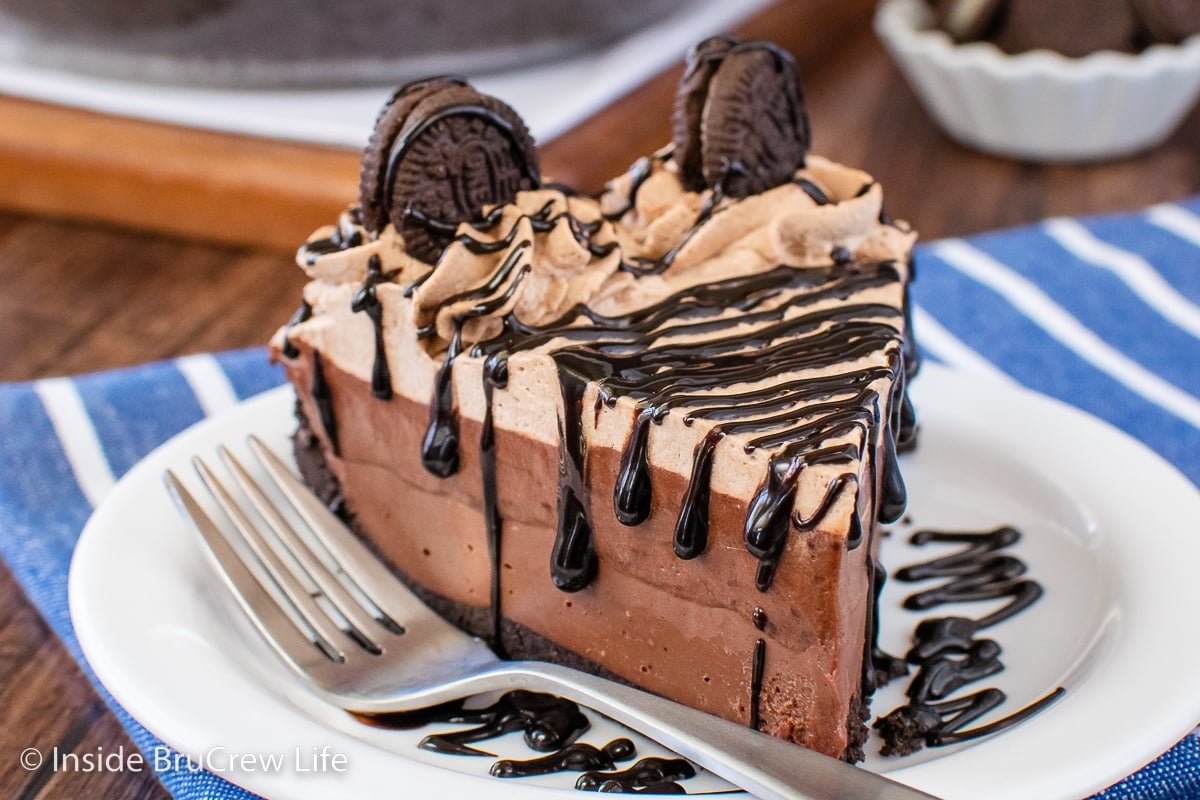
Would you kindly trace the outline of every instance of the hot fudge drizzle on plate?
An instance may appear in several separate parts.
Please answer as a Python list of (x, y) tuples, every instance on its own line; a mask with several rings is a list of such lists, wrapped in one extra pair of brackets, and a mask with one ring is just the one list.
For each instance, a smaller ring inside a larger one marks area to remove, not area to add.
[(956, 692), (1004, 669), (1000, 645), (994, 640), (976, 637), (978, 633), (1029, 608), (1044, 594), (1040, 584), (1023, 576), (1028, 569), (1022, 561), (1003, 551), (1020, 540), (1020, 533), (1008, 525), (984, 532), (919, 530), (910, 536), (911, 544), (959, 544), (965, 546), (954, 552), (896, 570), (895, 578), (906, 583), (940, 579), (942, 583), (907, 596), (903, 605), (911, 610), (926, 610), (950, 603), (1008, 600), (984, 617), (947, 616), (926, 618), (916, 626), (906, 660), (918, 668), (907, 689), (909, 701), (874, 722), (884, 740), (883, 755), (906, 755), (927, 746), (944, 746), (977, 738), (1009, 728), (1057, 701), (1065, 691), (1061, 686), (1031, 704), (995, 721), (969, 730), (965, 727), (1002, 704), (1008, 698), (999, 688), (987, 688), (955, 696)]
[(547, 693), (514, 690), (505, 693), (492, 703), (481, 708), (467, 708), (464, 700), (453, 701), (419, 711), (357, 716), (365, 722), (379, 727), (412, 728), (442, 723), (474, 726), (455, 731), (428, 734), (421, 741), (418, 747), (439, 754), (459, 756), (495, 757), (475, 745), (520, 731), (526, 746), (541, 755), (526, 759), (500, 759), (493, 762), (488, 773), (495, 777), (508, 779), (567, 772), (580, 772), (574, 788), (582, 791), (629, 792), (652, 794), (687, 794), (678, 782), (694, 777), (697, 769), (685, 759), (648, 756), (620, 769), (621, 764), (637, 758), (637, 748), (630, 739), (619, 737), (599, 746), (577, 741), (592, 725), (583, 710), (573, 701)]

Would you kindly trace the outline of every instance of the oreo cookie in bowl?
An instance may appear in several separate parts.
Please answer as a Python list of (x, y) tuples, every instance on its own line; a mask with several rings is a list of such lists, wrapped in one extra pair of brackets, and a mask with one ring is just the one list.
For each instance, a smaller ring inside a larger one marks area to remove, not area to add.
[(945, 0), (882, 0), (876, 15), (875, 29), (930, 114), (950, 136), (968, 146), (999, 155), (1037, 161), (1083, 161), (1120, 157), (1151, 148), (1168, 138), (1200, 97), (1200, 0)]

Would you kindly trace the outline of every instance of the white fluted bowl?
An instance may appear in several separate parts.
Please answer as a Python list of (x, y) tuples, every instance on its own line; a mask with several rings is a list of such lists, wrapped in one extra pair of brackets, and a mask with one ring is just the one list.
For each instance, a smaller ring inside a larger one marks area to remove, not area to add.
[(1043, 49), (1009, 56), (991, 43), (955, 44), (946, 33), (932, 28), (932, 15), (923, 0), (882, 0), (875, 17), (875, 29), (931, 115), (954, 138), (971, 147), (1005, 156), (1038, 161), (1086, 161), (1122, 156), (1153, 147), (1169, 137), (1200, 96), (1200, 36), (1193, 36), (1180, 45), (1155, 45), (1136, 55), (1106, 51), (1073, 60)]

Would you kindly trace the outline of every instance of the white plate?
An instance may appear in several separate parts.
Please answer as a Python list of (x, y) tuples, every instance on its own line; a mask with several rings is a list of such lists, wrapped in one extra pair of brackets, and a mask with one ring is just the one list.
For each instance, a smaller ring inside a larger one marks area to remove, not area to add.
[[(922, 425), (921, 447), (903, 460), (913, 526), (980, 530), (1011, 523), (1025, 534), (1015, 550), (1047, 592), (1031, 609), (987, 631), (1004, 647), (1006, 671), (983, 682), (1006, 690), (1010, 699), (986, 721), (1019, 708), (1061, 685), (1068, 693), (1049, 709), (1007, 732), (953, 748), (929, 750), (904, 759), (869, 758), (867, 766), (945, 798), (1075, 800), (1130, 773), (1170, 747), (1200, 720), (1200, 646), (1190, 594), (1200, 550), (1194, 522), (1200, 517), (1200, 493), (1176, 471), (1131, 438), (1065, 405), (1034, 394), (929, 367), (912, 386)], [(97, 675), (130, 713), (180, 752), (207, 759), (228, 779), (271, 798), (374, 797), (404, 787), (406, 796), (529, 797), (528, 784), (486, 778), (486, 760), (434, 755), (414, 748), (420, 732), (370, 729), (308, 696), (272, 657), (238, 615), (203, 558), (199, 544), (161, 487), (165, 467), (185, 470), (192, 454), (211, 454), (217, 442), (240, 442), (252, 431), (284, 453), (293, 424), (289, 389), (267, 393), (185, 432), (155, 451), (125, 476), (89, 522), (76, 549), (70, 579), (70, 609), (80, 643)], [(903, 653), (917, 615), (901, 609), (898, 600), (913, 588), (891, 583), (883, 598), (882, 646)], [(930, 558), (934, 550), (907, 545), (902, 525), (884, 544), (883, 560), (890, 568)], [(282, 756), (281, 768), (239, 772), (226, 769), (230, 753)], [(902, 688), (897, 682), (876, 697), (873, 709), (880, 714), (899, 704)], [(320, 766), (320, 752), (346, 757), (346, 771), (299, 771)], [(539, 795), (567, 798), (580, 795), (549, 789)], [(959, 609), (976, 618), (984, 613), (980, 605)], [(501, 741), (502, 756), (522, 749)], [(603, 728), (588, 741), (605, 742)], [(550, 785), (570, 787), (562, 775)]]

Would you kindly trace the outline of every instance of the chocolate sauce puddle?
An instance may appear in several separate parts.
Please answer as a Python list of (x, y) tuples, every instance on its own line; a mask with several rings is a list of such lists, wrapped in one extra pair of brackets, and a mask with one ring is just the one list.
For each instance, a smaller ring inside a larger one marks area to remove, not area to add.
[(658, 794), (686, 794), (685, 790), (675, 782), (696, 776), (695, 768), (685, 759), (673, 758), (647, 757), (640, 760), (630, 768), (614, 772), (585, 772), (576, 782), (576, 789), (586, 791)]
[(461, 731), (427, 735), (418, 745), (423, 749), (438, 753), (461, 755), (492, 755), (469, 745), (473, 743), (494, 739), (511, 732), (522, 731), (526, 745), (535, 751), (552, 752), (564, 748), (590, 727), (590, 723), (575, 702), (553, 695), (523, 690), (514, 690), (504, 694), (495, 703), (480, 709), (464, 709), (460, 704), (443, 706), (443, 712), (429, 720), (458, 724), (473, 724), (477, 726)]
[(553, 753), (537, 758), (525, 760), (503, 759), (494, 763), (490, 769), (490, 774), (496, 777), (517, 778), (565, 772), (587, 772), (615, 770), (618, 762), (628, 761), (636, 755), (636, 749), (633, 742), (625, 737), (611, 741), (602, 747), (576, 742)]
[(566, 772), (580, 772), (575, 788), (583, 791), (630, 792), (653, 794), (686, 794), (685, 790), (676, 782), (696, 776), (696, 769), (682, 758), (644, 757), (626, 769), (618, 770), (618, 764), (637, 758), (636, 746), (629, 738), (615, 738), (602, 746), (576, 741), (590, 726), (590, 722), (577, 703), (554, 695), (523, 690), (514, 690), (504, 694), (492, 704), (479, 709), (467, 709), (462, 699), (415, 711), (353, 716), (365, 723), (379, 727), (409, 729), (440, 723), (474, 725), (464, 730), (431, 734), (423, 738), (418, 747), (444, 755), (495, 757), (490, 753), (471, 745), (521, 730), (526, 747), (545, 755), (527, 759), (497, 759), (488, 772), (498, 778), (520, 778)]
[(1018, 558), (999, 552), (1020, 540), (1019, 532), (1008, 526), (985, 532), (920, 530), (911, 536), (912, 544), (951, 543), (966, 545), (956, 552), (897, 570), (895, 578), (908, 582), (943, 580), (939, 585), (907, 596), (904, 606), (918, 611), (949, 603), (1009, 600), (1003, 606), (978, 619), (959, 616), (934, 617), (922, 621), (913, 633), (913, 645), (905, 658), (918, 669), (907, 690), (909, 702), (874, 722), (884, 739), (883, 755), (907, 755), (926, 746), (942, 746), (979, 738), (1011, 727), (1049, 706), (1066, 692), (1061, 686), (1029, 705), (998, 720), (973, 728), (965, 727), (1005, 702), (1007, 696), (997, 688), (985, 688), (959, 697), (952, 694), (1002, 670), (1001, 646), (993, 640), (976, 637), (979, 632), (1028, 608), (1042, 596), (1042, 586), (1023, 576), (1027, 567)]

